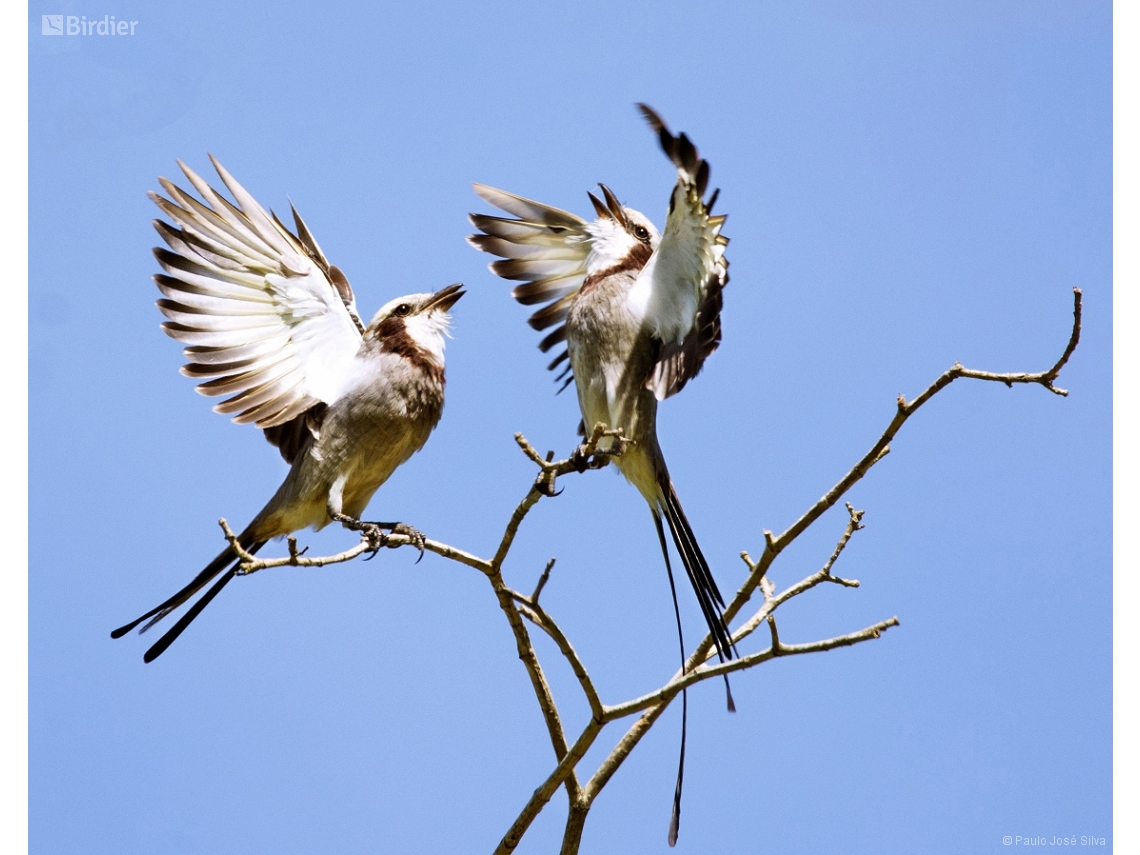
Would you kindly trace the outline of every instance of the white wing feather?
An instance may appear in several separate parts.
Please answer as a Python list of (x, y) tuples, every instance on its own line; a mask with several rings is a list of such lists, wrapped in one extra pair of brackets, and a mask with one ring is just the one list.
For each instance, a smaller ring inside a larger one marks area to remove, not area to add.
[(212, 163), (238, 205), (233, 205), (184, 164), (178, 163), (204, 203), (165, 179), (159, 179), (169, 198), (151, 192), (150, 197), (177, 227), (155, 220), (155, 227), (170, 249), (155, 248), (155, 256), (165, 272), (154, 277), (164, 297), (157, 305), (169, 321), (161, 326), (167, 334), (189, 346), (183, 351), (189, 361), (181, 373), (203, 381), (197, 388), (202, 394), (233, 396), (213, 407), (218, 413), (235, 414), (233, 420), (266, 428), (285, 423), (319, 402), (330, 403), (339, 397), (363, 338), (344, 301), (326, 274), (327, 262), (299, 220), (298, 226), (308, 245), (281, 225), (211, 156)]
[(710, 215), (716, 196), (715, 192), (707, 204), (703, 201), (710, 169), (685, 134), (673, 136), (658, 115), (644, 104), (638, 107), (658, 135), (663, 150), (677, 168), (678, 179), (671, 196), (665, 228), (661, 240), (630, 291), (630, 299), (641, 311), (663, 345), (656, 365), (646, 384), (660, 401), (677, 393), (701, 368), (706, 357), (716, 349), (720, 341), (720, 313), (723, 289), (728, 282), (728, 263), (724, 253), (729, 240), (720, 233), (726, 217)]
[[(649, 323), (651, 332), (661, 343), (660, 353), (646, 384), (659, 400), (675, 394), (700, 370), (706, 357), (716, 349), (721, 338), (719, 317), (728, 264), (724, 254), (728, 239), (720, 234), (725, 216), (710, 216), (715, 194), (706, 205), (703, 199), (710, 169), (684, 134), (673, 136), (656, 113), (644, 105), (638, 106), (657, 134), (664, 151), (677, 168), (678, 179), (671, 196), (665, 230), (653, 253), (641, 270), (627, 297), (632, 312)], [(524, 281), (511, 292), (521, 304), (547, 303), (528, 320), (533, 329), (555, 328), (539, 345), (543, 353), (565, 339), (564, 319), (590, 272), (606, 266), (607, 259), (598, 255), (600, 246), (613, 248), (613, 241), (599, 241), (600, 234), (627, 227), (619, 204), (605, 186), (606, 204), (592, 198), (600, 219), (590, 224), (571, 213), (478, 183), (473, 188), (482, 199), (520, 219), (510, 219), (472, 214), (470, 220), (482, 233), (467, 238), (474, 247), (504, 258), (489, 265), (492, 271), (503, 278)], [(619, 263), (634, 239), (629, 237), (609, 263)], [(564, 350), (547, 366), (553, 370), (568, 357)]]
[[(536, 331), (556, 327), (539, 344), (544, 353), (565, 339), (564, 321), (570, 306), (586, 279), (588, 262), (592, 251), (592, 237), (588, 230), (589, 223), (573, 214), (483, 184), (474, 184), (474, 190), (484, 201), (519, 218), (513, 219), (474, 214), (468, 218), (482, 233), (468, 237), (468, 242), (476, 248), (503, 258), (490, 264), (490, 269), (503, 278), (524, 282), (512, 289), (512, 296), (524, 305), (547, 304), (529, 317), (529, 323)], [(567, 359), (564, 350), (547, 366), (552, 370)]]

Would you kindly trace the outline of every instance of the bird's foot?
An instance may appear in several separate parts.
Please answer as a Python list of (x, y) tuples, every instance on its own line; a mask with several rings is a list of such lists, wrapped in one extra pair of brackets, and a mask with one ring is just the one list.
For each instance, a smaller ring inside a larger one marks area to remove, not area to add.
[(579, 473), (583, 473), (590, 469), (599, 468), (600, 465), (596, 456), (596, 449), (591, 449), (585, 442), (576, 448), (572, 453), (570, 457), (570, 462)]
[(378, 522), (362, 521), (343, 514), (333, 514), (332, 519), (340, 523), (348, 529), (359, 532), (369, 545), (369, 556), (366, 560), (371, 560), (382, 547), (397, 548), (404, 544), (388, 542), (390, 535), (400, 535), (408, 538), (419, 551), (417, 562), (422, 559), (426, 544), (426, 536), (413, 527), (400, 522)]
[[(330, 514), (333, 520), (339, 522), (347, 529), (358, 532), (369, 545), (369, 557), (364, 560), (369, 560), (377, 554), (380, 548), (386, 546), (388, 536), (383, 529), (385, 525), (381, 523), (362, 521), (344, 514)], [(396, 524), (388, 524), (390, 528)]]
[(625, 451), (626, 441), (620, 437), (614, 437), (610, 447), (606, 449), (591, 447), (591, 443), (584, 443), (579, 445), (570, 456), (570, 462), (578, 472), (600, 469), (608, 465), (613, 457), (619, 456)]
[(370, 560), (375, 557), (380, 548), (388, 545), (388, 536), (379, 526), (374, 523), (368, 522), (362, 522), (362, 526), (360, 530), (362, 536), (368, 543), (369, 548), (366, 560)]
[[(409, 538), (412, 545), (416, 547), (420, 553), (416, 563), (422, 560), (425, 551), (426, 541), (426, 537), (423, 533), (411, 526), (403, 523), (396, 523), (392, 526), (391, 533), (394, 535), (402, 535)], [(400, 544), (390, 544), (391, 548), (395, 548)]]
[[(545, 466), (540, 469), (535, 481), (534, 489), (546, 497), (555, 497), (561, 494), (562, 490), (556, 489), (557, 475), (556, 467)], [(554, 451), (549, 451), (546, 457), (546, 462), (549, 463), (553, 460), (554, 455)]]

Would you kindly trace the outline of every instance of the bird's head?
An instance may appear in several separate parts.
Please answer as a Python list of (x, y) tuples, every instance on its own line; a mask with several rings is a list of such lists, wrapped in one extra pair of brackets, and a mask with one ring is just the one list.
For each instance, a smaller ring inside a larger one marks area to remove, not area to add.
[(438, 365), (443, 365), (444, 338), (450, 326), (450, 308), (466, 293), (461, 284), (454, 284), (433, 293), (414, 294), (393, 299), (382, 307), (371, 320), (366, 333), (376, 337), (384, 351), (404, 353), (411, 347)]
[(610, 189), (604, 185), (600, 186), (606, 201), (602, 202), (590, 192), (588, 195), (599, 217), (586, 227), (592, 238), (592, 252), (587, 264), (588, 274), (626, 264), (632, 269), (638, 269), (646, 263), (660, 241), (660, 234), (653, 224), (645, 215), (620, 203)]

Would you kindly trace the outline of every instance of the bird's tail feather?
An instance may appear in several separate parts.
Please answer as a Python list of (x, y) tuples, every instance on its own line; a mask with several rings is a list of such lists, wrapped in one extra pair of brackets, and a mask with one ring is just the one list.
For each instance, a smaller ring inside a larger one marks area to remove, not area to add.
[(236, 569), (229, 567), (218, 580), (157, 642), (148, 649), (144, 655), (144, 662), (149, 663), (158, 657), (186, 628), (233, 577)]
[[(678, 770), (668, 836), (669, 846), (674, 846), (678, 838), (687, 730), (687, 689), (682, 689), (682, 728)], [(675, 614), (680, 649), (682, 673), (685, 668), (685, 646), (677, 593), (662, 522), (661, 514), (655, 509), (652, 514), (659, 540), (665, 560)]]
[[(702, 597), (702, 590), (710, 589), (717, 602), (721, 602), (721, 598), (679, 503), (670, 482), (666, 496), (671, 498), (675, 512), (670, 512), (668, 503), (663, 503), (662, 507), (676, 546), (696, 590), (715, 642), (717, 637), (713, 621), (709, 619), (709, 611), (705, 609), (706, 597)], [(682, 689), (682, 728), (678, 768), (668, 834), (669, 847), (674, 847), (678, 839), (685, 758), (687, 727), (687, 689)], [(653, 518), (666, 566), (674, 608), (681, 658), (681, 671), (686, 671), (686, 650), (675, 582), (662, 521), (662, 512), (654, 507)], [(697, 577), (690, 565), (692, 555), (698, 558), (709, 586), (704, 589), (698, 585)], [(720, 610), (714, 604), (712, 613), (727, 638), (727, 648), (730, 652), (735, 653), (730, 634), (725, 626)], [(724, 675), (728, 708), (732, 712), (736, 712), (727, 675)], [(678, 533), (678, 529), (687, 536), (687, 547), (682, 547)]]
[[(736, 657), (736, 650), (723, 616), (724, 601), (713, 578), (707, 562), (697, 542), (671, 481), (667, 481), (661, 485), (663, 496), (659, 507), (669, 527), (674, 544), (683, 562), (721, 661), (725, 661)], [(662, 536), (661, 544), (668, 565), (667, 550)]]
[[(227, 547), (185, 586), (165, 601), (133, 621), (112, 631), (111, 638), (120, 638), (145, 621), (140, 633), (145, 631), (189, 600), (219, 574), (224, 572), (223, 576), (144, 656), (145, 661), (152, 661), (181, 633), (224, 586), (235, 573), (234, 565), (240, 560), (231, 547)], [(247, 530), (238, 539), (239, 544), (249, 553), (254, 554), (265, 544), (265, 540), (256, 540)]]

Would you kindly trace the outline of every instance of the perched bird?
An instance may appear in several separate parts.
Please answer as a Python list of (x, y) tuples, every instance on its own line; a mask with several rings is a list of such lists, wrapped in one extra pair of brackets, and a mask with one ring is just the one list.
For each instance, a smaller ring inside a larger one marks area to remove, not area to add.
[[(710, 215), (717, 193), (704, 202), (710, 169), (685, 134), (674, 136), (652, 108), (638, 105), (677, 171), (663, 234), (641, 213), (622, 205), (606, 185), (600, 185), (605, 202), (588, 193), (598, 218), (593, 221), (478, 183), (474, 191), (485, 201), (518, 219), (472, 214), (469, 219), (481, 233), (467, 238), (474, 247), (503, 258), (489, 267), (504, 279), (522, 281), (511, 293), (522, 305), (547, 304), (532, 315), (528, 323), (538, 331), (554, 327), (538, 346), (544, 353), (565, 340), (566, 348), (548, 365), (553, 371), (568, 359), (560, 377), (576, 384), (585, 433), (599, 422), (620, 431), (630, 444), (615, 461), (621, 472), (640, 492), (650, 506), (672, 587), (679, 634), (680, 619), (664, 527), (668, 529), (688, 575), (721, 661), (734, 657), (733, 641), (723, 618), (724, 602), (672, 484), (656, 433), (657, 403), (679, 392), (721, 342), (720, 314), (728, 264), (724, 254), (728, 239), (720, 234), (725, 217)], [(679, 776), (670, 841), (675, 843), (680, 787)]]
[(663, 235), (643, 214), (620, 204), (608, 187), (600, 185), (605, 202), (588, 193), (598, 218), (590, 223), (570, 213), (478, 183), (474, 190), (482, 199), (519, 219), (472, 214), (469, 219), (482, 233), (467, 238), (474, 247), (505, 259), (491, 263), (491, 270), (505, 279), (523, 281), (511, 293), (522, 304), (548, 303), (528, 319), (537, 331), (555, 327), (538, 345), (544, 353), (565, 340), (566, 348), (548, 366), (553, 370), (569, 359), (559, 379), (576, 383), (584, 433), (598, 423), (620, 429), (630, 444), (615, 464), (648, 501), (668, 567), (670, 561), (662, 521), (668, 526), (721, 658), (731, 658), (734, 647), (722, 616), (723, 601), (674, 489), (656, 434), (657, 403), (679, 392), (719, 344), (722, 291), (728, 279), (724, 250), (729, 240), (719, 233), (726, 217), (710, 215), (715, 197), (703, 202), (710, 169), (684, 134), (673, 136), (658, 115), (644, 104), (639, 106), (678, 171)]
[[(279, 489), (236, 539), (245, 550), (255, 554), (267, 541), (309, 526), (318, 530), (334, 521), (384, 540), (383, 529), (408, 534), (422, 546), (422, 535), (401, 523), (365, 523), (359, 519), (375, 491), (426, 442), (441, 415), (444, 401), (444, 337), (450, 322), (449, 311), (465, 292), (460, 285), (394, 299), (381, 308), (365, 327), (346, 276), (328, 260), (294, 208), (295, 234), (264, 208), (211, 156), (214, 167), (237, 203), (230, 202), (180, 161), (179, 165), (203, 201), (161, 177), (166, 196), (148, 194), (173, 224), (155, 219), (154, 226), (168, 247), (153, 250), (164, 273), (153, 277), (164, 297), (156, 304), (168, 320), (161, 328), (186, 346), (183, 374), (203, 381), (196, 389), (207, 396), (230, 396), (213, 409), (261, 429), (291, 467)], [(158, 657), (235, 575), (240, 560), (229, 546), (181, 590), (134, 621), (110, 633), (117, 639), (145, 621), (143, 632), (218, 579), (143, 657), (147, 663)]]

